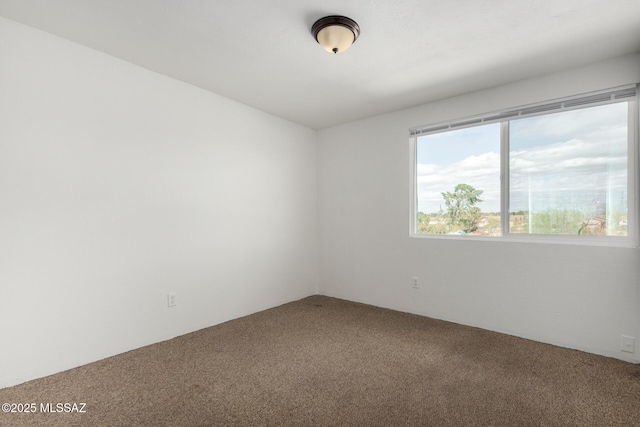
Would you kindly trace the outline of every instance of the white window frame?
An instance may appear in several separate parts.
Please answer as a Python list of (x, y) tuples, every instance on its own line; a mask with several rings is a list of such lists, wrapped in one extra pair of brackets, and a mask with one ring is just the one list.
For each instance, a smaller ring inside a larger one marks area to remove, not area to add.
[[(638, 85), (628, 85), (619, 87), (495, 112), (444, 122), (422, 126), (410, 129), (410, 169), (411, 173), (410, 236), (414, 238), (431, 239), (498, 241), (609, 246), (620, 247), (640, 247), (640, 197), (638, 193), (640, 189), (640, 163), (639, 132), (640, 114), (638, 106)], [(538, 116), (608, 104), (616, 102), (628, 102), (629, 107), (627, 173), (628, 221), (627, 236), (585, 236), (530, 234), (513, 234), (509, 232), (509, 127), (510, 119)], [(501, 163), (501, 236), (478, 236), (427, 234), (417, 234), (417, 140), (419, 136), (472, 127), (497, 122), (501, 123), (501, 145), (500, 149)], [(623, 94), (618, 99), (616, 93)]]

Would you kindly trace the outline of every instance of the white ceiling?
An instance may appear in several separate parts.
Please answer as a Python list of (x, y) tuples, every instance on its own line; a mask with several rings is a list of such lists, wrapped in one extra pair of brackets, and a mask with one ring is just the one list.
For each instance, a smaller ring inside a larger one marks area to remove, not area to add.
[[(0, 15), (32, 26), (312, 128), (319, 129), (460, 94), (633, 52), (640, 52), (640, 0), (199, 0), (0, 0)], [(335, 55), (325, 52), (311, 36), (310, 29), (315, 20), (330, 14), (345, 15), (357, 21), (361, 28), (360, 38), (346, 53)]]

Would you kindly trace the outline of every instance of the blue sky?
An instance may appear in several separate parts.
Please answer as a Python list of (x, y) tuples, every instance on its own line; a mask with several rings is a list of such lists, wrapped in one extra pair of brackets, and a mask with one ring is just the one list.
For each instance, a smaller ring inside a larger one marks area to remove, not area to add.
[(500, 123), (486, 125), (419, 137), (417, 142), (418, 194), (418, 211), (431, 213), (436, 212), (441, 208), (446, 210), (441, 192), (453, 191), (456, 184), (467, 183), (483, 191), (481, 198), (483, 202), (478, 205), (485, 212), (500, 211)]
[[(601, 106), (515, 120), (510, 123), (510, 174), (511, 210), (543, 210), (550, 207), (576, 209), (604, 198), (618, 209), (623, 209), (626, 204), (627, 129), (628, 113), (627, 102)], [(441, 192), (452, 191), (458, 183), (467, 183), (483, 191), (483, 202), (478, 205), (484, 212), (498, 212), (500, 208), (500, 124), (496, 123), (449, 132), (418, 137), (417, 145), (418, 211), (430, 213), (445, 208)]]

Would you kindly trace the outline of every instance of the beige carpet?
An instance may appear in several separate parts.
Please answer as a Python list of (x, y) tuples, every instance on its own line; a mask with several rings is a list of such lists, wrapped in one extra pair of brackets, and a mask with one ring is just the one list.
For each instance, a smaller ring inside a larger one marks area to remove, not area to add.
[[(638, 365), (455, 324), (321, 296), (312, 297), (14, 387), (0, 390), (0, 403), (36, 403), (36, 413), (0, 413), (0, 425), (7, 426), (277, 426), (640, 426), (640, 369)], [(62, 413), (42, 413), (41, 402), (55, 410), (57, 403), (87, 403), (83, 413), (66, 413), (62, 404)]]

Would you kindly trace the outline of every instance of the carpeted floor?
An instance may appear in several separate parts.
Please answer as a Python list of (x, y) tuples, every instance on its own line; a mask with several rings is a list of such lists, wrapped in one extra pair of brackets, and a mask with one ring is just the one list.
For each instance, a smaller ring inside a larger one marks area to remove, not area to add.
[[(640, 426), (640, 366), (612, 359), (455, 324), (321, 296), (314, 296), (31, 382), (0, 390), (0, 403), (36, 403), (36, 413), (0, 413), (1, 426), (339, 426)], [(56, 403), (86, 403), (83, 413), (73, 412), (73, 405), (56, 407)]]

